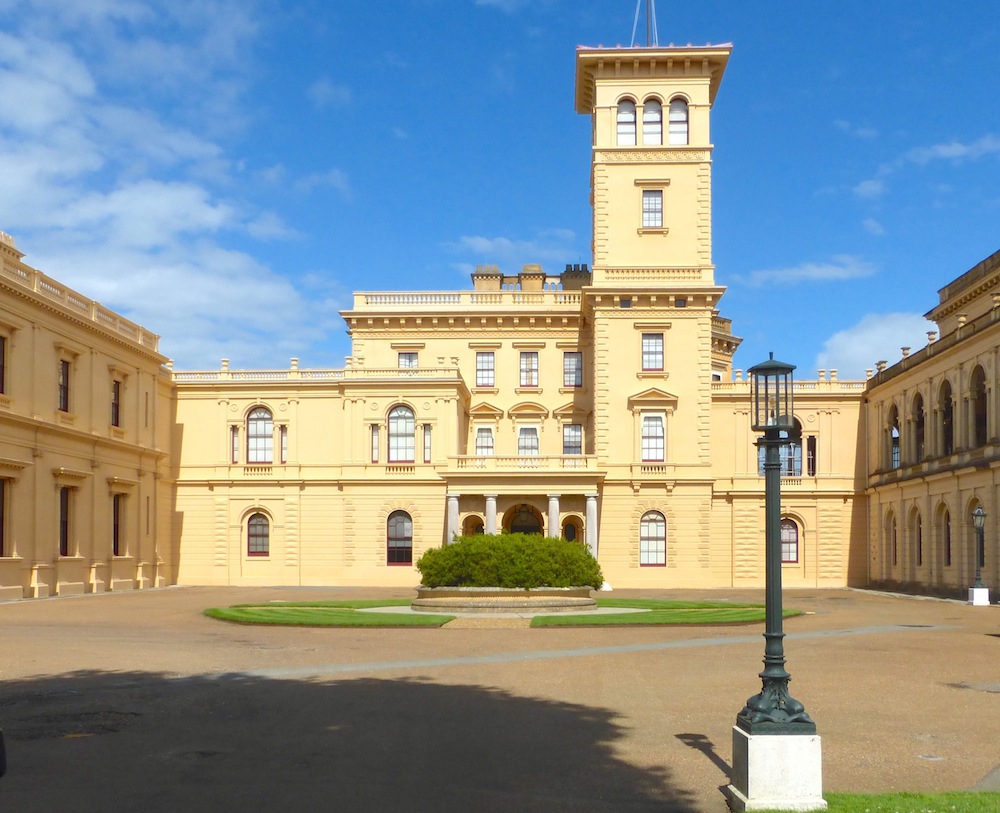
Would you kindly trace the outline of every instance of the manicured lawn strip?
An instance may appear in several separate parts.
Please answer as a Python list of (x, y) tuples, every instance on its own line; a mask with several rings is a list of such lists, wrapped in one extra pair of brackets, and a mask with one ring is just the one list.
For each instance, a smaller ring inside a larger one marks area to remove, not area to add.
[(673, 625), (734, 624), (752, 623), (763, 621), (765, 617), (765, 608), (737, 608), (723, 607), (708, 609), (664, 609), (638, 613), (597, 615), (591, 614), (538, 616), (532, 619), (531, 627), (554, 626), (598, 626)]
[[(287, 606), (263, 605), (257, 604), (223, 608), (211, 608), (204, 611), (205, 616), (221, 620), (247, 624), (294, 626), (369, 627), (440, 627), (455, 617), (447, 615), (384, 613), (360, 613), (348, 607)], [(386, 606), (384, 602), (376, 602), (373, 606)]]
[(995, 813), (1000, 807), (1000, 792), (949, 792), (945, 793), (903, 793), (869, 794), (825, 793), (824, 797), (829, 805), (829, 813)]

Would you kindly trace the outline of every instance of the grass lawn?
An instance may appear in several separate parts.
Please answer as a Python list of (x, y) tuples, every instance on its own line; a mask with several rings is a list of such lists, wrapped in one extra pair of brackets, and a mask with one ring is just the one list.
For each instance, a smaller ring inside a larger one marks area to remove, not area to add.
[[(274, 602), (205, 609), (204, 614), (209, 617), (236, 623), (299, 626), (364, 627), (439, 627), (454, 619), (453, 615), (394, 613), (365, 613), (358, 610), (375, 607), (409, 607), (410, 599), (381, 599), (375, 600), (290, 602)], [(764, 605), (711, 602), (687, 602), (639, 599), (599, 599), (598, 607), (639, 609), (647, 612), (537, 616), (532, 620), (532, 626), (601, 626), (722, 624), (742, 624), (764, 621)], [(799, 611), (785, 610), (785, 616), (797, 615)]]
[(906, 793), (870, 794), (825, 793), (824, 797), (829, 805), (829, 813), (994, 813), (1000, 809), (1000, 792), (948, 792), (946, 793)]
[[(605, 599), (597, 598), (599, 608), (623, 608), (649, 610), (641, 613), (603, 614), (599, 615), (587, 614), (537, 616), (532, 619), (531, 627), (572, 626), (674, 625), (702, 625), (707, 624), (724, 625), (762, 622), (765, 617), (765, 605), (721, 602), (690, 602), (644, 599)], [(799, 615), (799, 610), (784, 610), (784, 617)]]

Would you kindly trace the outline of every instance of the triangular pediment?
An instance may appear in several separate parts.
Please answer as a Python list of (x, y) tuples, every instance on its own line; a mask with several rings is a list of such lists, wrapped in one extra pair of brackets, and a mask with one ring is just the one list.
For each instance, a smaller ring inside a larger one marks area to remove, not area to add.
[(552, 415), (557, 418), (570, 418), (576, 416), (585, 416), (590, 414), (590, 410), (585, 409), (578, 406), (572, 402), (570, 402), (553, 410)]
[(504, 416), (503, 410), (488, 403), (484, 402), (470, 408), (469, 413), (470, 417), (484, 419), (489, 419), (498, 420)]
[(521, 402), (511, 407), (507, 415), (512, 418), (544, 418), (548, 417), (549, 411), (543, 406), (535, 402)]
[(677, 396), (661, 389), (654, 387), (633, 395), (629, 397), (628, 401), (629, 409), (634, 410), (640, 408), (663, 408), (672, 409), (676, 407), (678, 400)]

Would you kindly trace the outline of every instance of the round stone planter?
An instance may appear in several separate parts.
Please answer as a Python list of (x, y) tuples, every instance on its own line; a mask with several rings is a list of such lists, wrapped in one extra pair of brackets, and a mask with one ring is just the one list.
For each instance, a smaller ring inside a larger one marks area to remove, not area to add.
[(504, 613), (530, 612), (535, 613), (576, 613), (596, 609), (596, 600), (590, 597), (591, 587), (552, 588), (548, 587), (527, 589), (475, 587), (418, 587), (416, 599), (411, 602), (412, 610), (421, 612)]

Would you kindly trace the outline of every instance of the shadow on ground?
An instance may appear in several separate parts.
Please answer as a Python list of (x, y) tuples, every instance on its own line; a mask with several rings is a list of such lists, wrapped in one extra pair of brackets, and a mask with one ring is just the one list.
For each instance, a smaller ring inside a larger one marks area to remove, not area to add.
[(330, 682), (275, 680), (235, 675), (176, 679), (161, 674), (88, 672), (59, 677), (7, 683), (0, 686), (0, 723), (7, 737), (8, 773), (0, 782), (0, 808), (21, 811), (244, 811), (521, 811), (694, 811), (694, 801), (673, 785), (668, 770), (642, 770), (615, 757), (615, 744), (625, 735), (610, 710), (522, 697), (476, 686), (434, 684), (417, 680), (356, 679)]

